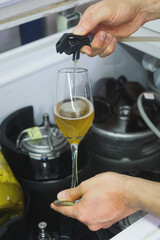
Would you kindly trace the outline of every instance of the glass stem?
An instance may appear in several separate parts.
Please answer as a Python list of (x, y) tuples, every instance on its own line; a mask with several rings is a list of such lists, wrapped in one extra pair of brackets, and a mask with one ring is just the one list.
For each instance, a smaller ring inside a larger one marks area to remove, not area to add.
[(77, 186), (78, 184), (78, 170), (77, 166), (78, 150), (78, 145), (76, 144), (71, 144), (72, 161), (72, 176), (71, 187), (73, 188)]

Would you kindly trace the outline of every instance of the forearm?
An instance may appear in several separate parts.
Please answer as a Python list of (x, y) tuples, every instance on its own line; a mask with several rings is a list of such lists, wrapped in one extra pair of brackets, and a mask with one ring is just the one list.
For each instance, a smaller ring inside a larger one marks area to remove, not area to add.
[(133, 208), (137, 208), (153, 214), (159, 217), (160, 217), (160, 183), (147, 180), (139, 178), (132, 178), (127, 182), (126, 199), (128, 199), (128, 204)]
[(159, 19), (160, 17), (160, 0), (145, 0), (143, 3), (145, 4), (143, 10), (143, 11), (145, 18), (145, 22), (151, 21), (152, 20)]

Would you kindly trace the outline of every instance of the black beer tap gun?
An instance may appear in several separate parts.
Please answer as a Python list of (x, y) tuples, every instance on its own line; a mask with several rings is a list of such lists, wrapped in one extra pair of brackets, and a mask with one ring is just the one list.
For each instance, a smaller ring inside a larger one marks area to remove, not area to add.
[(88, 45), (89, 47), (92, 40), (93, 40), (93, 36), (83, 36), (75, 35), (71, 33), (65, 33), (59, 40), (56, 45), (56, 47), (57, 53), (58, 53), (62, 54), (63, 52), (69, 55), (73, 54), (72, 59), (74, 61), (79, 60), (80, 56), (80, 50), (83, 46)]

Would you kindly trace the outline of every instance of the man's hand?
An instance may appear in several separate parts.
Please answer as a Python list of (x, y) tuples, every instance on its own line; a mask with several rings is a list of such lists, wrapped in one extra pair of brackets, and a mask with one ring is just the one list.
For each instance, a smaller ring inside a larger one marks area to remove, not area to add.
[(88, 56), (93, 57), (97, 55), (104, 57), (111, 54), (114, 50), (116, 46), (116, 41), (117, 43), (116, 37), (127, 37), (138, 30), (140, 26), (141, 26), (146, 22), (155, 18), (160, 17), (160, 0), (149, 0), (147, 3), (147, 0), (104, 0), (90, 6), (84, 13), (81, 19), (76, 27), (74, 28), (73, 33), (79, 35), (94, 34), (94, 39), (91, 44), (91, 47), (85, 45), (81, 50), (81, 52), (86, 53)]
[(110, 173), (105, 173), (97, 175), (94, 177), (81, 183), (78, 187), (70, 189), (60, 192), (57, 196), (59, 200), (65, 200), (74, 201), (78, 199), (82, 199), (74, 206), (55, 206), (52, 202), (51, 206), (53, 209), (67, 216), (78, 219), (78, 220), (87, 225), (90, 230), (95, 231), (101, 228), (107, 228), (116, 222), (125, 217), (133, 213), (139, 209), (130, 207), (128, 204), (126, 196), (125, 184), (129, 177), (128, 176), (109, 172)]

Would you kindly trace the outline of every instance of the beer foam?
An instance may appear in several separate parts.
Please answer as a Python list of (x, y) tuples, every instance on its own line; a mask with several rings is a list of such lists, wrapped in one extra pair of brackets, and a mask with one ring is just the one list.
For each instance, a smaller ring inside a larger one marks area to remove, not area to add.
[[(94, 110), (92, 103), (87, 99), (83, 97), (76, 96), (73, 100), (75, 101), (66, 102), (68, 101), (62, 103), (62, 102), (55, 105), (55, 114), (60, 117), (64, 119), (69, 119), (73, 120), (85, 118), (90, 115), (91, 115)], [(60, 106), (59, 110), (57, 112), (57, 108)], [(59, 106), (57, 105), (60, 104)], [(87, 114), (84, 113), (86, 112)], [(73, 117), (70, 117), (71, 116)]]

